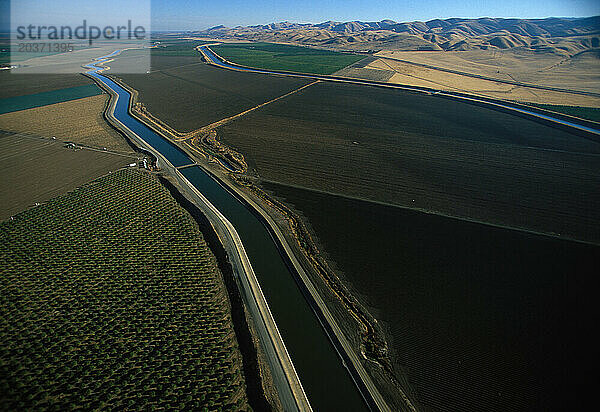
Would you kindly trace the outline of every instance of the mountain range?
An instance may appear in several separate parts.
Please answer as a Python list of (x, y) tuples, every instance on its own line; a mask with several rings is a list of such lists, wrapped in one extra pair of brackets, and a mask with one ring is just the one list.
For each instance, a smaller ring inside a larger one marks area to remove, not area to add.
[(328, 48), (361, 51), (400, 50), (443, 50), (447, 51), (460, 50), (529, 48), (536, 51), (570, 55), (592, 48), (600, 48), (600, 16), (585, 18), (510, 19), (500, 18), (489, 18), (467, 19), (461, 18), (437, 19), (424, 22), (418, 21), (401, 23), (393, 20), (384, 20), (376, 22), (353, 21), (349, 22), (326, 21), (318, 24), (285, 22), (230, 28), (221, 25), (192, 33), (213, 38), (276, 42), (308, 45)]

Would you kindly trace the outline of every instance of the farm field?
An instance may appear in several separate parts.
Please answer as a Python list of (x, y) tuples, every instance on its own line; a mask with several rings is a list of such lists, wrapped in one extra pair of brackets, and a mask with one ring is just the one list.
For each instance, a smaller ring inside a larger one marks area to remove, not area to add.
[(389, 82), (421, 86), (452, 91), (460, 91), (495, 98), (542, 104), (567, 105), (589, 107), (600, 107), (600, 97), (522, 87), (446, 72), (435, 68), (450, 70), (497, 79), (586, 92), (600, 93), (598, 86), (600, 79), (598, 75), (600, 67), (597, 50), (592, 49), (570, 57), (554, 53), (540, 53), (524, 49), (512, 49), (510, 50), (476, 50), (447, 52), (441, 51), (418, 52), (410, 51), (381, 51), (374, 56), (380, 58), (369, 64), (367, 68), (387, 71), (392, 70), (396, 73), (390, 78)]
[(105, 41), (95, 42), (91, 48), (88, 41), (75, 42), (75, 48), (74, 52), (60, 53), (30, 58), (20, 63), (18, 68), (10, 70), (9, 76), (16, 74), (20, 77), (24, 76), (22, 82), (26, 89), (27, 87), (26, 79), (29, 77), (32, 81), (37, 83), (38, 79), (53, 79), (62, 77), (65, 79), (77, 77), (82, 78), (89, 84), (93, 83), (90, 79), (80, 74), (86, 70), (82, 66), (99, 57), (107, 55), (115, 51), (115, 49), (126, 49), (140, 46), (134, 42), (124, 39), (120, 41), (115, 39), (114, 41)]
[(415, 402), (419, 410), (433, 411), (552, 410), (582, 409), (593, 400), (592, 377), (598, 365), (590, 356), (595, 350), (598, 341), (590, 337), (599, 314), (595, 296), (599, 286), (595, 270), (599, 247), (479, 224), (266, 182), (263, 187), (300, 213), (309, 224), (329, 263), (377, 318), (388, 335), (395, 374), (401, 383), (406, 376), (410, 388), (404, 388), (406, 392), (416, 394)]
[(250, 173), (260, 179), (446, 215), (564, 236), (600, 243), (600, 215), (595, 205), (600, 203), (600, 143), (514, 116), (467, 104), (411, 93), (356, 86), (321, 83), (257, 110), (217, 130), (219, 140), (245, 155)]
[(19, 96), (29, 95), (86, 85), (94, 85), (92, 80), (80, 74), (16, 74), (12, 73), (8, 70), (0, 70), (0, 84), (2, 84), (2, 88), (0, 88), (0, 99), (4, 99)]
[(364, 58), (365, 56), (326, 50), (318, 50), (305, 47), (268, 43), (240, 43), (238, 44), (223, 44), (216, 46), (211, 46), (212, 50), (227, 60), (240, 65), (271, 70), (280, 70), (316, 74), (331, 74)]
[(384, 82), (388, 81), (397, 73), (389, 68), (372, 67), (368, 67), (378, 59), (370, 56), (333, 73), (336, 76), (370, 80), (373, 81)]
[(0, 100), (0, 114), (24, 110), (36, 107), (44, 106), (62, 102), (84, 98), (101, 94), (102, 90), (95, 84), (90, 84), (43, 92), (29, 95), (17, 96)]
[[(193, 64), (198, 64), (202, 63), (201, 54), (193, 48), (206, 42), (200, 41), (181, 40), (183, 41), (170, 40), (162, 41), (158, 47), (150, 49), (150, 61), (151, 71), (158, 71), (171, 68)], [(147, 62), (147, 50), (132, 49), (124, 51), (113, 61), (107, 63), (113, 74), (123, 73), (130, 69)]]
[(192, 40), (187, 40), (181, 39), (179, 40), (162, 40), (158, 47), (151, 49), (151, 56), (187, 56), (198, 57), (200, 56), (199, 52), (194, 48), (209, 42), (204, 41)]
[(16, 216), (13, 220), (0, 223), (0, 251), (3, 261), (0, 277), (2, 324), (0, 355), (3, 371), (0, 381), (0, 403), (8, 410), (41, 409), (119, 409), (248, 410), (242, 362), (232, 324), (228, 297), (217, 262), (191, 215), (179, 206), (155, 176), (132, 169), (122, 169)]
[(421, 64), (496, 78), (563, 88), (596, 92), (600, 91), (598, 84), (598, 51), (593, 49), (571, 56), (552, 53), (538, 53), (532, 50), (522, 49), (512, 49), (510, 50), (475, 50), (450, 52), (436, 51), (423, 53), (411, 51), (384, 51), (377, 53), (376, 57), (394, 58)]
[(597, 122), (600, 122), (600, 108), (585, 107), (571, 106), (558, 105), (542, 104), (531, 104), (536, 107), (561, 113)]
[[(392, 74), (388, 81), (391, 83), (425, 87), (447, 91), (464, 93), (496, 99), (539, 104), (547, 103), (559, 105), (564, 104), (592, 107), (600, 107), (600, 98), (596, 96), (591, 96), (574, 93), (568, 93), (524, 87), (482, 79), (454, 73), (450, 73), (434, 69), (416, 66), (412, 64), (386, 59), (378, 59), (366, 66), (365, 70), (378, 71)], [(359, 76), (352, 77), (362, 77), (362, 73), (358, 72)]]
[(11, 49), (10, 44), (0, 44), (2, 48), (0, 52), (0, 64), (4, 64), (9, 65), (12, 63), (23, 61), (32, 58), (50, 55), (55, 53), (50, 52), (44, 53), (28, 52), (24, 52), (14, 53), (11, 57)]
[(0, 171), (2, 178), (0, 182), (0, 220), (4, 220), (23, 210), (30, 208), (36, 203), (42, 203), (50, 199), (74, 189), (83, 184), (135, 161), (135, 157), (126, 157), (95, 151), (66, 149), (61, 142), (30, 136), (22, 136), (5, 132), (0, 132), (0, 158), (1, 162)]
[[(151, 49), (150, 61), (151, 71), (157, 71), (192, 64), (200, 64), (202, 61), (200, 53), (192, 49), (190, 54), (187, 51), (187, 45), (186, 48), (179, 53), (164, 53), (156, 49)], [(147, 57), (147, 51), (143, 50), (132, 49), (123, 51), (116, 59), (105, 64), (111, 68), (111, 73), (116, 74), (127, 71), (126, 69), (142, 63)]]
[(81, 144), (123, 152), (133, 153), (133, 149), (129, 146), (123, 137), (110, 127), (103, 117), (103, 112), (109, 98), (106, 94), (89, 97), (0, 115), (0, 130), (49, 137), (55, 136), (58, 140), (70, 141)]
[(185, 55), (180, 56), (176, 55), (157, 55), (151, 54), (151, 71), (159, 71), (167, 69), (190, 65), (193, 64), (202, 64), (201, 57), (198, 55), (191, 56)]
[[(176, 130), (182, 132), (190, 131), (241, 112), (296, 89), (308, 83), (304, 80), (222, 70), (203, 64), (191, 64), (152, 72), (148, 74), (119, 74), (115, 76), (139, 92), (139, 101), (155, 116)], [(173, 56), (156, 56), (153, 60), (153, 65), (168, 65)]]

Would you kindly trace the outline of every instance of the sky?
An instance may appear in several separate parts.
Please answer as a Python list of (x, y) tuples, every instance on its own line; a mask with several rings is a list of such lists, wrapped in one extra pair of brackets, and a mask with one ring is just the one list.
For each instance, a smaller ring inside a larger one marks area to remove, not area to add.
[(225, 0), (216, 2), (195, 0), (174, 0), (166, 1), (152, 0), (152, 30), (202, 29), (221, 24), (228, 26), (262, 24), (283, 21), (319, 23), (327, 20), (344, 21), (360, 20), (365, 21), (376, 21), (387, 19), (398, 21), (423, 21), (440, 18), (463, 17), (467, 18), (486, 17), (508, 17), (531, 18), (558, 17), (586, 17), (600, 14), (600, 0), (439, 0), (407, 0), (399, 1), (373, 0), (367, 1), (353, 0)]
[[(217, 1), (195, 0), (134, 0), (129, 2), (119, 2), (122, 6), (117, 9), (123, 17), (123, 6), (130, 5), (145, 7), (151, 2), (152, 30), (199, 30), (222, 24), (228, 26), (263, 24), (284, 21), (316, 23), (329, 20), (342, 21), (360, 20), (365, 21), (376, 21), (387, 19), (398, 21), (425, 21), (437, 18), (461, 17), (465, 18), (492, 17), (542, 18), (547, 17), (586, 17), (600, 14), (600, 0), (416, 0), (391, 1), (381, 0), (225, 0)], [(55, 0), (51, 2), (54, 10), (66, 13), (72, 8), (69, 4), (81, 4), (86, 0)], [(0, 0), (0, 26), (7, 27), (9, 20), (9, 0)], [(92, 1), (100, 11), (103, 2)], [(30, 12), (34, 15), (39, 8), (32, 7)], [(48, 0), (36, 0), (43, 4)], [(11, 0), (16, 3), (24, 0)]]

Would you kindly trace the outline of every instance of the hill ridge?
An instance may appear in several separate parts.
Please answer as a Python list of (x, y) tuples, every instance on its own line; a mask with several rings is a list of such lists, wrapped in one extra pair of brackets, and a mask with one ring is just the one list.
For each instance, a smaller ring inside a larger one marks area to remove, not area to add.
[(541, 52), (548, 52), (570, 56), (588, 49), (600, 47), (600, 16), (579, 18), (564, 18), (552, 17), (539, 19), (500, 18), (484, 17), (472, 19), (463, 18), (434, 19), (427, 21), (398, 22), (390, 19), (372, 22), (358, 21), (339, 22), (331, 20), (319, 23), (276, 22), (264, 25), (242, 26), (231, 28), (222, 25), (190, 33), (209, 37), (261, 41), (284, 42), (314, 46), (360, 51), (401, 50), (442, 50), (449, 51), (458, 50), (526, 48)]

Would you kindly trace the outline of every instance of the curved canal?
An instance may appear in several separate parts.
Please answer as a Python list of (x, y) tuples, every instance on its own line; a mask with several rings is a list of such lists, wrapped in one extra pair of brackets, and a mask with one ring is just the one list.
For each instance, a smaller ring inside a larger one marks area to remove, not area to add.
[[(267, 228), (258, 217), (232, 194), (198, 166), (181, 169), (181, 173), (233, 224), (241, 239), (288, 351), (311, 405), (315, 411), (362, 411), (368, 409), (350, 374), (305, 297), (293, 271)], [(195, 163), (187, 154), (129, 114), (130, 93), (113, 81), (100, 73), (101, 68), (94, 65), (101, 64), (120, 52), (116, 51), (86, 66), (91, 70), (86, 73), (103, 83), (117, 94), (114, 116), (138, 136), (158, 151), (176, 167)]]

